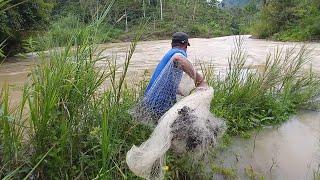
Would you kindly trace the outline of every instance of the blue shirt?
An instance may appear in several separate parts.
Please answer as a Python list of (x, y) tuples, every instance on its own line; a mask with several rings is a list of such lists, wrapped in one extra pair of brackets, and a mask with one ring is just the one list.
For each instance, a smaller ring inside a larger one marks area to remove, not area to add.
[(160, 117), (176, 103), (176, 93), (177, 95), (179, 85), (182, 79), (183, 71), (176, 61), (174, 62), (172, 57), (177, 53), (181, 54), (186, 57), (188, 56), (185, 51), (181, 49), (177, 48), (173, 48), (169, 50), (159, 63), (154, 72), (146, 89), (143, 100), (144, 105), (154, 114), (158, 117)]

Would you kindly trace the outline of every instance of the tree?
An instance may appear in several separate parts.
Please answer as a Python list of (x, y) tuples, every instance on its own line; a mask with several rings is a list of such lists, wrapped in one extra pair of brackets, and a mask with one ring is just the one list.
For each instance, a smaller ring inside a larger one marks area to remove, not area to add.
[(160, 12), (161, 16), (160, 14), (161, 20), (163, 20), (163, 7), (162, 0), (160, 0)]

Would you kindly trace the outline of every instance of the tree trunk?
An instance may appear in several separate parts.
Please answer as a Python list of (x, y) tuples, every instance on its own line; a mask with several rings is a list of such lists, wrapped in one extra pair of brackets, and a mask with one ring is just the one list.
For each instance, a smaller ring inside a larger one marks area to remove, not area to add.
[(160, 17), (162, 21), (163, 19), (163, 7), (162, 0), (160, 0)]
[(195, 21), (196, 11), (198, 0), (195, 0), (194, 2), (194, 6), (193, 13), (192, 20)]
[(153, 14), (153, 25), (154, 31), (156, 28), (156, 22), (154, 12)]
[(143, 0), (143, 16), (145, 19), (146, 15), (146, 9), (145, 0)]
[(125, 10), (126, 22), (126, 32), (128, 32), (128, 19), (127, 10)]

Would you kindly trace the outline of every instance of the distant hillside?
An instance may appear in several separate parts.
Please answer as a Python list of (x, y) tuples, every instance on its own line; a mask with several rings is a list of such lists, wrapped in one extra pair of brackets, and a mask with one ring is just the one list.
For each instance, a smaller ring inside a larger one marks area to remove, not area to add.
[(224, 0), (220, 3), (220, 7), (226, 8), (239, 7), (243, 7), (249, 3), (251, 1), (249, 0)]

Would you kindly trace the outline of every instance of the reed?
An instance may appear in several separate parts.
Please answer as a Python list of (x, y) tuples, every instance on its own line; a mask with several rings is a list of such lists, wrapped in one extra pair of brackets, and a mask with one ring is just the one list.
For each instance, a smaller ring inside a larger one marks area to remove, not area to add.
[[(99, 27), (111, 9), (111, 4), (94, 22), (72, 34), (67, 43), (64, 47), (52, 49), (48, 51), (39, 53), (39, 60), (30, 75), (21, 100), (22, 105), (17, 108), (16, 113), (10, 112), (8, 87), (1, 95), (0, 134), (1, 143), (0, 150), (1, 162), (0, 177), (24, 179), (34, 178), (39, 179), (50, 179), (54, 178), (65, 179), (104, 179), (135, 178), (125, 164), (125, 154), (133, 144), (137, 144), (148, 136), (150, 132), (148, 128), (134, 122), (127, 111), (132, 107), (138, 96), (139, 92), (133, 88), (126, 87), (126, 75), (131, 58), (142, 32), (140, 30), (129, 47), (122, 74), (113, 76), (116, 80), (114, 86), (105, 86), (105, 82), (111, 77), (111, 73), (106, 65), (113, 60), (103, 56), (103, 50), (98, 46), (96, 37)], [(48, 39), (43, 46), (48, 47), (57, 47), (58, 42)], [(25, 118), (27, 126), (20, 126)], [(112, 65), (114, 69), (118, 69), (119, 65)], [(16, 128), (23, 128), (23, 133)], [(17, 164), (12, 158), (17, 158)]]
[(215, 93), (212, 103), (211, 109), (214, 114), (227, 120), (228, 132), (232, 135), (247, 134), (250, 130), (267, 126), (277, 125), (289, 119), (288, 118), (299, 110), (312, 107), (316, 107), (318, 102), (315, 100), (319, 97), (320, 91), (320, 80), (318, 74), (314, 73), (311, 68), (305, 68), (310, 61), (310, 52), (306, 46), (283, 49), (278, 47), (273, 54), (268, 55), (262, 69), (254, 69), (246, 67), (246, 62), (247, 58), (246, 53), (242, 46), (242, 38), (235, 39), (235, 48), (229, 59), (229, 65), (225, 76), (213, 72), (208, 68), (202, 68), (210, 85), (214, 87)]

